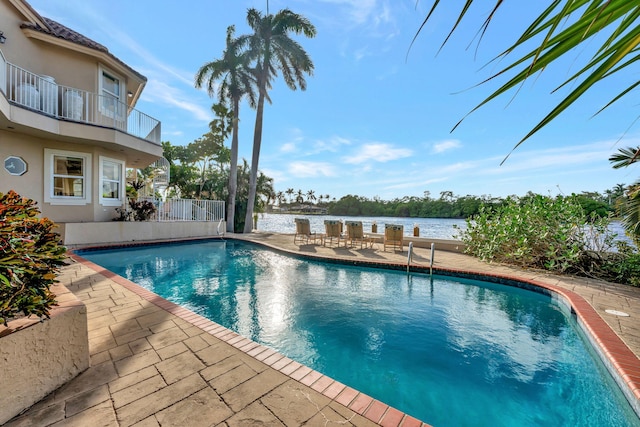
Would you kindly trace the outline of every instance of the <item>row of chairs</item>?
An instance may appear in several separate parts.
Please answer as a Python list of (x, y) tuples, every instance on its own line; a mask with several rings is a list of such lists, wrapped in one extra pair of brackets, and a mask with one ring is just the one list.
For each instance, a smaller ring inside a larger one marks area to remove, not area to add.
[[(339, 246), (343, 241), (345, 247), (349, 246), (353, 247), (359, 243), (361, 249), (365, 247), (372, 248), (375, 241), (375, 237), (366, 235), (363, 229), (363, 225), (361, 221), (345, 221), (344, 225), (341, 220), (324, 220), (325, 233), (317, 233), (311, 231), (310, 223), (307, 218), (295, 218), (296, 230), (294, 237), (294, 244), (301, 243), (309, 244), (311, 242), (316, 243), (318, 242), (324, 246), (328, 244)], [(403, 226), (394, 224), (386, 224), (383, 239), (383, 247), (385, 251), (387, 246), (403, 251)], [(344, 229), (346, 226), (346, 234)]]

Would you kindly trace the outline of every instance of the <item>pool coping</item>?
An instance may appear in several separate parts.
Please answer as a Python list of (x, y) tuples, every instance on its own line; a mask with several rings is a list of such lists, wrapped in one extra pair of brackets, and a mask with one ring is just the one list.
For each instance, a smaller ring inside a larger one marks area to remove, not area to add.
[[(165, 299), (150, 291), (70, 251), (70, 257), (138, 295), (142, 298), (208, 333), (292, 379), (314, 390), (379, 425), (386, 426), (418, 426), (427, 424), (386, 404), (321, 373), (290, 359), (271, 348), (257, 343), (206, 318)], [(606, 368), (625, 396), (635, 413), (640, 417), (640, 360), (585, 299), (575, 292), (561, 287), (531, 279), (502, 274), (493, 274), (462, 269), (433, 267), (434, 274), (484, 280), (510, 286), (517, 286), (548, 295), (566, 306)], [(380, 262), (361, 260), (348, 260), (317, 255), (303, 254), (264, 242), (226, 237), (225, 240), (234, 240), (259, 245), (296, 257), (342, 264), (401, 270), (405, 270), (408, 265), (391, 261)], [(171, 241), (137, 242), (113, 245), (84, 247), (77, 250), (93, 250), (172, 243), (188, 243), (198, 240), (224, 240), (219, 237)], [(411, 266), (410, 272), (429, 273), (430, 268)]]

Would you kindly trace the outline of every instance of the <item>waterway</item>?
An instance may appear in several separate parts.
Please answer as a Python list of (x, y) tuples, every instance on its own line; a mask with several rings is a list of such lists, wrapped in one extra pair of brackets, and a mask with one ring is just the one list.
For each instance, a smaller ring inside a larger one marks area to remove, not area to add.
[(461, 230), (466, 230), (466, 222), (462, 219), (428, 218), (373, 217), (336, 216), (328, 215), (303, 215), (281, 214), (265, 213), (259, 215), (257, 225), (258, 231), (266, 232), (295, 233), (295, 227), (294, 218), (309, 218), (312, 232), (324, 232), (324, 220), (358, 221), (362, 221), (365, 232), (371, 232), (371, 227), (374, 222), (378, 226), (378, 233), (384, 233), (384, 224), (395, 224), (404, 226), (404, 234), (412, 237), (414, 227), (417, 226), (421, 237), (429, 237), (441, 239), (451, 239), (458, 240), (458, 235)]
[[(262, 232), (295, 233), (295, 227), (294, 218), (309, 218), (312, 232), (324, 232), (324, 220), (362, 221), (365, 232), (371, 232), (371, 226), (375, 223), (378, 228), (378, 233), (384, 233), (384, 224), (396, 224), (404, 226), (404, 236), (414, 236), (414, 227), (418, 227), (419, 236), (424, 237), (438, 239), (460, 240), (459, 236), (461, 232), (467, 229), (466, 219), (434, 218), (413, 218), (391, 217), (358, 217), (348, 216), (285, 214), (264, 213), (258, 215), (257, 229)], [(610, 225), (611, 232), (617, 234), (617, 238), (632, 243), (625, 235), (621, 223), (614, 220)]]

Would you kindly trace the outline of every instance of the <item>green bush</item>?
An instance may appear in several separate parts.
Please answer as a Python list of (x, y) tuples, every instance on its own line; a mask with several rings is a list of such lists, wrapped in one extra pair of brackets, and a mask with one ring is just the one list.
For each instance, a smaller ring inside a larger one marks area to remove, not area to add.
[(466, 245), (466, 252), (485, 261), (493, 261), (517, 265), (524, 268), (539, 268), (559, 273), (583, 275), (637, 286), (640, 274), (640, 254), (630, 246), (618, 245), (618, 251), (614, 250), (614, 236), (608, 230), (609, 218), (600, 218), (595, 215), (587, 216), (575, 196), (551, 198), (539, 195), (533, 195), (521, 199), (509, 198), (500, 206), (482, 206), (478, 215), (467, 220), (467, 229), (458, 236)]
[(618, 242), (617, 248), (617, 252), (606, 259), (602, 269), (607, 276), (607, 279), (619, 283), (626, 283), (640, 288), (640, 253), (631, 246), (625, 242)]
[(6, 326), (8, 320), (22, 313), (26, 316), (35, 315), (41, 318), (49, 318), (49, 309), (56, 304), (55, 295), (50, 292), (50, 286), (56, 282), (56, 273), (64, 263), (66, 248), (62, 246), (58, 234), (52, 231), (56, 224), (46, 218), (38, 218), (40, 212), (36, 207), (36, 202), (30, 199), (20, 197), (16, 192), (10, 191), (7, 195), (0, 193), (0, 322)]
[(580, 205), (568, 199), (561, 198), (557, 199), (537, 195), (521, 199), (507, 198), (503, 205), (495, 207), (481, 207), (478, 215), (472, 219), (467, 220), (467, 231), (460, 236), (467, 247), (467, 252), (483, 260), (504, 262), (525, 267), (545, 268), (556, 271), (565, 271), (578, 261), (584, 246), (580, 226), (586, 222)]

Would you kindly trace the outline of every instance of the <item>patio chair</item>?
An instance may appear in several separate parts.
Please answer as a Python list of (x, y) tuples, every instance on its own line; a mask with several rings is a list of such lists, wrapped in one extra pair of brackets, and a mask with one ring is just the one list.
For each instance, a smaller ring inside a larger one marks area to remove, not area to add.
[(318, 240), (322, 241), (322, 235), (318, 234), (314, 232), (311, 232), (309, 219), (303, 218), (296, 218), (294, 219), (296, 226), (296, 232), (294, 236), (294, 244), (303, 242), (307, 244), (312, 240), (314, 244)]
[(403, 225), (389, 224), (385, 224), (385, 230), (383, 244), (383, 248), (386, 252), (386, 247), (390, 246), (394, 248), (398, 247), (403, 252)]
[(361, 221), (348, 221), (344, 224), (346, 225), (347, 233), (346, 244), (350, 244), (353, 248), (359, 241), (361, 249), (367, 245), (370, 249), (373, 245), (373, 240), (371, 237), (364, 235), (363, 225)]
[(325, 228), (325, 232), (323, 246), (328, 242), (330, 246), (335, 242), (338, 247), (341, 240), (344, 240), (341, 230), (342, 226), (342, 222), (337, 220), (324, 220)]

